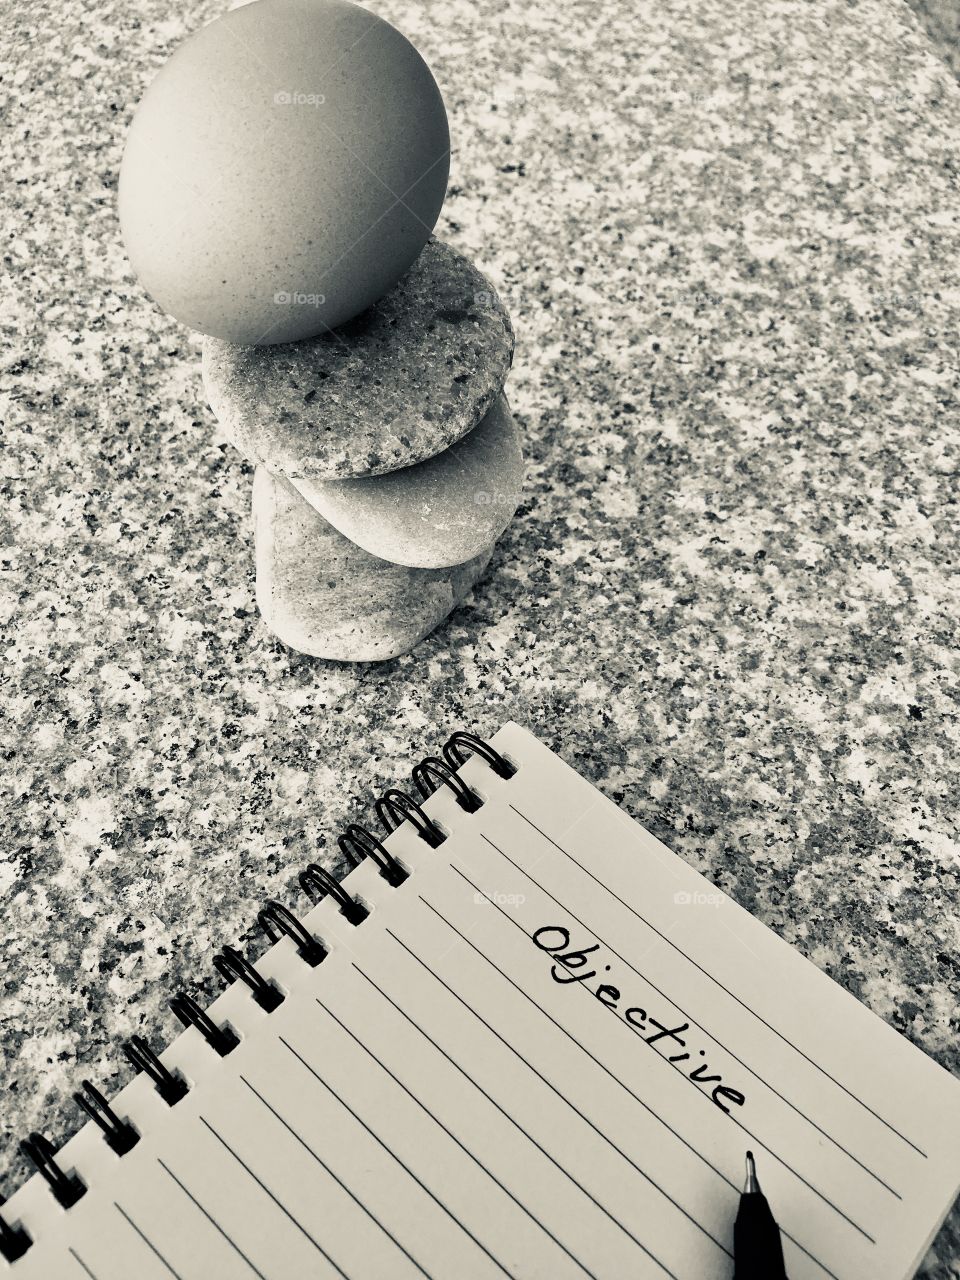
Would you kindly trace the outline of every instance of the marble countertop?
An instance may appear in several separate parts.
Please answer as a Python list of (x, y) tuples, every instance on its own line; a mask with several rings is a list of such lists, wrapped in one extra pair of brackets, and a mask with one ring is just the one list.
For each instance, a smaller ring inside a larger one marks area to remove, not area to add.
[[(314, 856), (334, 862), (335, 834), (457, 726), (489, 733), (508, 717), (526, 724), (650, 829), (950, 1070), (960, 1074), (960, 577), (960, 431), (957, 424), (959, 90), (906, 8), (891, 0), (675, 0), (639, 7), (621, 0), (376, 1), (425, 53), (446, 97), (456, 150), (439, 234), (472, 256), (503, 292), (519, 337), (509, 389), (530, 456), (526, 499), (471, 599), (408, 658), (356, 668), (299, 657), (268, 636), (254, 608), (249, 467), (227, 445), (201, 395), (198, 340), (152, 307), (131, 278), (118, 237), (114, 198), (124, 127), (149, 76), (180, 39), (223, 5), (34, 0), (7, 38), (3, 155), (6, 224), (2, 367), (2, 727), (5, 797), (0, 813), (4, 1192), (22, 1176), (15, 1139), (35, 1126), (62, 1140), (78, 1123), (68, 1093), (86, 1076), (111, 1089), (126, 1077), (117, 1042), (135, 1032), (161, 1043), (176, 1031), (166, 996), (181, 985), (217, 991), (208, 960), (216, 945), (244, 938), (264, 896), (294, 902), (296, 870)], [(929, 1277), (960, 1278), (960, 1215), (956, 1210), (926, 1263)]]

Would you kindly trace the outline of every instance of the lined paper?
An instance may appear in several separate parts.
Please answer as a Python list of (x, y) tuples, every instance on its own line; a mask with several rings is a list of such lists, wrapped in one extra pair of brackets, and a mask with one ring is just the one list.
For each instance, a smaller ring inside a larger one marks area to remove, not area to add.
[(363, 925), (351, 927), (326, 900), (305, 918), (331, 954), (313, 970), (283, 940), (258, 965), (288, 996), (267, 1015), (238, 983), (213, 1004), (210, 1014), (243, 1037), (237, 1050), (220, 1060), (191, 1029), (163, 1055), (193, 1086), (173, 1109), (139, 1076), (114, 1102), (144, 1135), (132, 1153), (116, 1158), (91, 1125), (66, 1145), (60, 1161), (90, 1184), (84, 1199), (64, 1213), (36, 1177), (3, 1207), (7, 1221), (21, 1221), (37, 1242), (11, 1270), (18, 1275), (98, 1280), (325, 1277), (374, 1278), (728, 1278), (733, 1275), (732, 1234), (747, 1147), (754, 1151), (765, 1190), (780, 1222), (790, 1280), (900, 1280), (912, 1274), (960, 1188), (960, 1084), (656, 841), (524, 730), (508, 724), (492, 741), (519, 766), (513, 778), (501, 781), (476, 758), (461, 771), (487, 800), (477, 815), (465, 815), (444, 790), (424, 806), (451, 835), (432, 851), (405, 825), (386, 842), (412, 875), (392, 890), (367, 862), (345, 882), (371, 909)]

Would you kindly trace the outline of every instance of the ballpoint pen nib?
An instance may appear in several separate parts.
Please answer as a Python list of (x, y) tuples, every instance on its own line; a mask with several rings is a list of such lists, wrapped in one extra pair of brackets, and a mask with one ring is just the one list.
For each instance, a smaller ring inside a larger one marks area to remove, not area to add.
[(753, 1194), (758, 1193), (760, 1189), (756, 1174), (754, 1158), (752, 1152), (748, 1151), (746, 1154), (746, 1178), (744, 1189), (744, 1194)]

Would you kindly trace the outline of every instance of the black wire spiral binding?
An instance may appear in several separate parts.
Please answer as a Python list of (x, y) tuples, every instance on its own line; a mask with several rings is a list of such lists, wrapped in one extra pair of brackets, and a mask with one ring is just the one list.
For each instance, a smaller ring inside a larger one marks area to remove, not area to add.
[(229, 984), (240, 978), (251, 990), (255, 1002), (268, 1013), (277, 1008), (284, 1000), (285, 996), (273, 982), (265, 979), (253, 965), (237, 950), (230, 946), (224, 946), (221, 952), (214, 956), (213, 965)]
[(420, 837), (432, 848), (437, 848), (447, 837), (440, 826), (424, 812), (421, 806), (406, 793), (394, 788), (387, 791), (375, 801), (375, 811), (385, 831), (389, 835), (406, 820), (411, 822)]
[(69, 1174), (60, 1168), (55, 1159), (56, 1149), (50, 1141), (42, 1134), (34, 1132), (20, 1142), (20, 1150), (34, 1165), (37, 1170), (47, 1182), (57, 1202), (65, 1209), (72, 1207), (87, 1191), (86, 1185), (76, 1173)]
[[(0, 1214), (0, 1253), (9, 1263), (13, 1263), (25, 1254), (34, 1241), (21, 1225), (10, 1225)], [(0, 1197), (0, 1204), (5, 1203)]]
[(447, 740), (442, 749), (442, 754), (451, 768), (457, 769), (464, 764), (470, 754), (480, 755), (499, 778), (506, 780), (514, 776), (518, 769), (508, 759), (478, 736), (466, 731), (457, 731)]
[[(472, 732), (458, 731), (442, 747), (442, 756), (425, 757), (413, 770), (413, 778), (424, 800), (445, 784), (465, 812), (474, 813), (484, 804), (483, 799), (455, 772), (470, 755), (478, 755), (502, 779), (512, 778), (518, 767)], [(294, 944), (298, 955), (313, 968), (327, 956), (327, 949), (284, 904), (271, 898), (257, 914), (258, 923), (273, 944), (286, 935)], [(77, 1173), (67, 1173), (56, 1163), (54, 1144), (35, 1131), (20, 1143), (21, 1149), (49, 1185), (58, 1203), (67, 1210), (86, 1193), (87, 1186)], [(102, 1131), (106, 1142), (119, 1156), (127, 1153), (141, 1140), (138, 1130), (127, 1120), (121, 1119), (101, 1092), (85, 1079), (73, 1098)], [(430, 847), (437, 848), (448, 836), (407, 793), (392, 787), (375, 802), (376, 813), (388, 836), (407, 820)], [(353, 867), (369, 856), (390, 886), (400, 886), (410, 874), (375, 835), (353, 823), (338, 839), (340, 849)], [(122, 1050), (136, 1071), (146, 1073), (168, 1106), (177, 1104), (191, 1088), (181, 1074), (169, 1070), (141, 1036), (133, 1036), (123, 1043)], [(225, 945), (212, 962), (228, 983), (239, 979), (249, 986), (257, 1003), (269, 1013), (285, 1000), (284, 994), (236, 949)], [(370, 913), (365, 905), (347, 891), (335, 877), (318, 863), (310, 863), (300, 874), (298, 882), (314, 903), (327, 894), (334, 898), (342, 915), (355, 926), (361, 924)], [(241, 1042), (230, 1026), (218, 1026), (190, 995), (181, 991), (170, 1000), (172, 1010), (185, 1027), (194, 1026), (220, 1056), (226, 1056)], [(12, 1263), (24, 1255), (34, 1241), (20, 1224), (10, 1225), (0, 1213), (0, 1256)]]
[(326, 949), (318, 939), (308, 932), (300, 920), (285, 906), (277, 900), (269, 899), (257, 915), (258, 924), (272, 943), (278, 942), (282, 936), (290, 937), (296, 947), (298, 955), (311, 967), (316, 967), (327, 955)]
[(221, 1057), (226, 1056), (236, 1048), (239, 1043), (239, 1038), (231, 1028), (218, 1026), (190, 995), (184, 992), (180, 992), (170, 1000), (170, 1006), (174, 1013), (185, 1027), (195, 1026), (207, 1042)]
[(338, 844), (345, 857), (355, 866), (359, 866), (365, 856), (370, 858), (376, 864), (379, 874), (393, 887), (399, 887), (408, 877), (408, 872), (386, 849), (379, 839), (357, 824), (350, 824), (338, 839)]
[(300, 874), (298, 878), (301, 887), (314, 904), (324, 896), (330, 895), (337, 901), (340, 911), (351, 924), (360, 925), (368, 917), (369, 911), (360, 901), (349, 894), (332, 874), (316, 863), (310, 863)]
[(121, 1119), (101, 1092), (89, 1080), (82, 1080), (82, 1090), (74, 1093), (73, 1098), (103, 1132), (105, 1141), (117, 1155), (122, 1156), (128, 1153), (140, 1140), (140, 1134), (129, 1121)]
[(122, 1050), (137, 1072), (143, 1072), (153, 1080), (156, 1090), (168, 1105), (176, 1105), (189, 1091), (189, 1086), (183, 1077), (170, 1071), (161, 1061), (141, 1036), (134, 1036), (122, 1044)]
[(482, 806), (483, 802), (479, 795), (462, 780), (441, 757), (429, 756), (419, 763), (412, 772), (413, 779), (423, 797), (428, 798), (442, 785), (446, 785), (453, 793), (459, 807), (468, 813), (476, 813)]

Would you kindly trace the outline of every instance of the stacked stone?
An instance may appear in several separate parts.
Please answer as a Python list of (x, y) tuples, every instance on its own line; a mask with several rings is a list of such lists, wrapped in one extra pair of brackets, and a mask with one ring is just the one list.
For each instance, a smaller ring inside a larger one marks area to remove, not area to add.
[(402, 655), (433, 630), (469, 592), (488, 564), (494, 545), (516, 511), (524, 477), (519, 434), (503, 392), (515, 345), (509, 317), (488, 280), (461, 254), (432, 237), (404, 277), (370, 309), (341, 327), (299, 342), (251, 346), (205, 337), (202, 374), (210, 404), (233, 444), (256, 465), (253, 493), (258, 607), (267, 625), (281, 641), (304, 654), (344, 661), (376, 661)]

